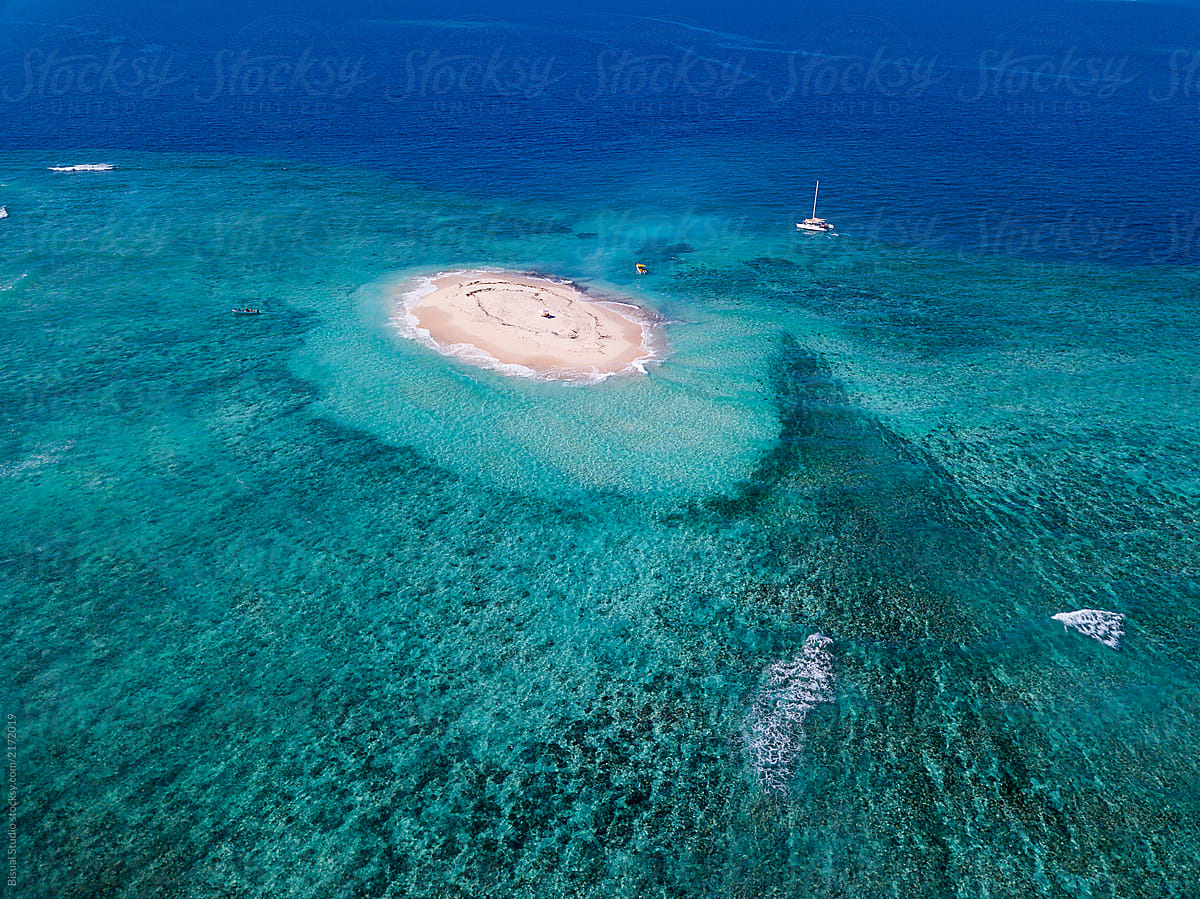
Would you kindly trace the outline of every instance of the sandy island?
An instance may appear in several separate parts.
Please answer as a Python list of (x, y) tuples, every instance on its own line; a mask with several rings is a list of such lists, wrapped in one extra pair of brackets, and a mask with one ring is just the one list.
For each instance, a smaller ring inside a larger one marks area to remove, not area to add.
[(646, 371), (643, 364), (655, 357), (653, 346), (655, 316), (635, 305), (592, 299), (571, 283), (528, 274), (480, 271), (462, 271), (442, 274), (426, 280), (421, 288), (411, 293), (406, 312), (414, 318), (419, 337), (424, 331), (439, 350), (493, 367), (515, 367), (514, 373), (555, 378), (594, 379), (614, 374)]

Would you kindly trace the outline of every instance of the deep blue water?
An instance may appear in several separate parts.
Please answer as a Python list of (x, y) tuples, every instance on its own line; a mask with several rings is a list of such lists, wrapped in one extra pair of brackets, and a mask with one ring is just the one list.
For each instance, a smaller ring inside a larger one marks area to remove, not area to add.
[(842, 220), (911, 242), (945, 241), (994, 251), (1194, 263), (1197, 196), (1192, 149), (1200, 117), (1200, 75), (1195, 66), (1197, 15), (1190, 7), (1137, 3), (1072, 3), (975, 10), (928, 3), (906, 8), (830, 4), (742, 9), (598, 8), (413, 7), (318, 10), (145, 12), (138, 7), (9, 12), (5, 35), (5, 143), (13, 147), (95, 147), (244, 153), (360, 165), (439, 187), (573, 200), (611, 198), (709, 206), (762, 218), (792, 215), (818, 174)]
[[(6, 896), (1194, 896), (1200, 889), (1200, 602), (1197, 264), (1200, 260), (1200, 9), (1153, 3), (685, 5), (329, 4), (147, 9), (0, 3), (0, 293), (0, 556), (10, 836)], [(474, 264), (543, 271), (633, 296), (665, 316), (670, 355), (646, 376), (582, 386), (508, 378), (433, 354), (393, 328), (396, 284), (414, 273)], [(1112, 646), (1050, 618), (1086, 608), (1124, 616)], [(837, 238), (796, 234), (816, 180)], [(250, 301), (269, 314), (232, 322), (228, 309)], [(48, 167), (104, 162), (112, 171), (65, 173)]]

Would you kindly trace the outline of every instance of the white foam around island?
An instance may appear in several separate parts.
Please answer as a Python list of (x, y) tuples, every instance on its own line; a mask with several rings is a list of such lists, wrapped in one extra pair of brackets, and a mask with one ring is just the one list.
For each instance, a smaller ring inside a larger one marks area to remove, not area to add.
[(646, 373), (646, 364), (657, 359), (659, 318), (630, 302), (593, 297), (569, 281), (526, 273), (478, 269), (443, 273), (405, 285), (400, 294), (395, 323), (400, 334), (420, 340), (444, 353), (508, 374), (536, 378), (598, 381), (615, 374)]

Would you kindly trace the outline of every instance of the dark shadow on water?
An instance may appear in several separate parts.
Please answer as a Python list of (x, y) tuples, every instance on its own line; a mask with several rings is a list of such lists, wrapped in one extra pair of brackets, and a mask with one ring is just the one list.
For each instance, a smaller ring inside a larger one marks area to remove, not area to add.
[(685, 513), (682, 518), (712, 523), (752, 520), (759, 526), (762, 575), (755, 600), (813, 622), (843, 635), (877, 640), (971, 642), (989, 625), (987, 594), (973, 593), (971, 615), (963, 614), (958, 599), (965, 583), (977, 587), (994, 579), (994, 566), (1003, 564), (984, 535), (978, 514), (950, 475), (918, 447), (886, 428), (878, 419), (853, 404), (825, 361), (789, 335), (783, 337), (769, 376), (779, 419), (779, 436), (748, 479), (729, 494), (713, 498)]

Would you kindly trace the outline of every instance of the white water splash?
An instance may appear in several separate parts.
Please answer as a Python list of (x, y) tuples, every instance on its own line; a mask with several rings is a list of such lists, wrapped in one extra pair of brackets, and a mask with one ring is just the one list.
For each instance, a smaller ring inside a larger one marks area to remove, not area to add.
[(765, 669), (763, 681), (745, 721), (745, 741), (756, 776), (765, 793), (786, 796), (805, 738), (803, 723), (808, 713), (815, 705), (832, 700), (834, 683), (831, 655), (827, 649), (833, 642), (819, 633), (807, 637), (801, 654), (792, 659), (775, 662)]
[(6, 284), (0, 286), (0, 292), (11, 290), (14, 287), (21, 281), (27, 277), (28, 273), (24, 272), (12, 281)]
[(1120, 642), (1124, 635), (1124, 627), (1125, 615), (1104, 610), (1082, 609), (1077, 611), (1054, 614), (1052, 618), (1063, 623), (1065, 627), (1070, 627), (1085, 635), (1093, 638), (1113, 649), (1118, 649)]
[(52, 166), (47, 170), (55, 172), (91, 172), (110, 171), (114, 169), (113, 164), (103, 163), (98, 164), (84, 164), (65, 166)]

